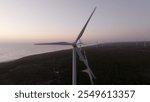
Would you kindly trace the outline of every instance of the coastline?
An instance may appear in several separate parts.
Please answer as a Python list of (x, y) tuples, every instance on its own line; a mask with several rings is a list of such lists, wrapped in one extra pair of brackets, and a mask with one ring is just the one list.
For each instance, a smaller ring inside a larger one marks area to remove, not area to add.
[[(150, 73), (150, 65), (149, 61), (150, 55), (150, 47), (144, 48), (140, 46), (139, 47), (135, 46), (131, 47), (132, 46), (120, 46), (114, 47), (108, 46), (104, 47), (98, 46), (100, 47), (94, 46), (90, 46), (84, 48), (87, 54), (89, 64), (94, 73), (97, 78), (93, 81), (97, 85), (139, 85), (143, 84), (148, 85), (150, 84), (150, 77), (148, 76)], [(72, 51), (73, 50), (69, 49), (68, 50), (64, 50), (53, 52), (28, 56), (12, 61), (8, 62), (0, 63), (0, 84), (3, 85), (54, 85), (70, 85), (71, 83), (72, 71)], [(85, 73), (81, 72), (85, 67), (82, 62), (80, 62), (77, 57), (78, 84), (83, 85), (85, 84), (88, 85), (90, 84), (88, 76)], [(146, 50), (146, 52), (142, 52), (141, 50)]]

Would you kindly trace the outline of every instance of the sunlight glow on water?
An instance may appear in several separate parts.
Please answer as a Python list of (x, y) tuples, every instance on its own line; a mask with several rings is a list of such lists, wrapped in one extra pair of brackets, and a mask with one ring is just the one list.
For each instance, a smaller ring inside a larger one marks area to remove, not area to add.
[(57, 45), (59, 46), (51, 46), (53, 45), (48, 46), (50, 45), (46, 46), (35, 45), (29, 44), (0, 44), (0, 62), (3, 62), (13, 60), (27, 56), (37, 54), (43, 53), (56, 51), (60, 50), (67, 49), (71, 48), (71, 46), (61, 46)]

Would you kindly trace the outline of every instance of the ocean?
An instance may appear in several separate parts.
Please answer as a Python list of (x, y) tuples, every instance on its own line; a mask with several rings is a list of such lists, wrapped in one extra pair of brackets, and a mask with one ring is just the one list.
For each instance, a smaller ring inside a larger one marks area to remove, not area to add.
[(4, 62), (13, 60), (21, 58), (27, 56), (37, 54), (49, 52), (52, 52), (66, 49), (70, 49), (72, 47), (70, 46), (64, 46), (60, 45), (62, 46), (56, 45), (48, 45), (42, 46), (42, 45), (26, 44), (0, 44), (0, 62)]

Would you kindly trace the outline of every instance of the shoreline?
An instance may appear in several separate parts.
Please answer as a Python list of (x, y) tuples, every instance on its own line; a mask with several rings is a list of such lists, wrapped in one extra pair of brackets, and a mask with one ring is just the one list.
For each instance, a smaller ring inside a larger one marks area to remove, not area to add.
[[(150, 77), (146, 75), (150, 74), (150, 64), (149, 60), (150, 56), (150, 46), (146, 47), (146, 48), (142, 46), (137, 46), (133, 45), (135, 46), (118, 46), (114, 47), (110, 46), (92, 46), (86, 47), (84, 48), (87, 54), (88, 61), (91, 68), (97, 79), (93, 81), (97, 85), (150, 85)], [(73, 50), (69, 49), (68, 50), (64, 50), (58, 51), (39, 54), (24, 57), (10, 62), (0, 63), (0, 84), (3, 85), (71, 85), (72, 75), (72, 51)], [(90, 83), (89, 78), (86, 73), (81, 72), (85, 67), (83, 63), (79, 61), (77, 57), (78, 84), (83, 85), (89, 85)], [(141, 49), (147, 50), (145, 52), (141, 51)]]
[(34, 56), (37, 55), (48, 54), (60, 51), (71, 50), (70, 48), (66, 48), (68, 49), (57, 50), (55, 51), (45, 52), (41, 53), (43, 52), (40, 53), (28, 55), (18, 58), (10, 60), (5, 61), (1, 61), (0, 64), (12, 62), (23, 58), (26, 57)]

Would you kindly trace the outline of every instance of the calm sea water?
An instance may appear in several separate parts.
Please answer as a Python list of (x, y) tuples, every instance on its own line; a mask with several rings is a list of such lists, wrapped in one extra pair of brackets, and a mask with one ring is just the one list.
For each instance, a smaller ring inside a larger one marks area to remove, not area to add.
[(27, 44), (0, 44), (0, 62), (10, 61), (13, 60), (21, 58), (25, 56), (27, 56), (37, 54), (43, 53), (56, 51), (60, 50), (69, 49), (72, 47), (70, 46), (61, 46), (57, 45), (53, 46), (54, 45), (43, 46), (39, 45)]

